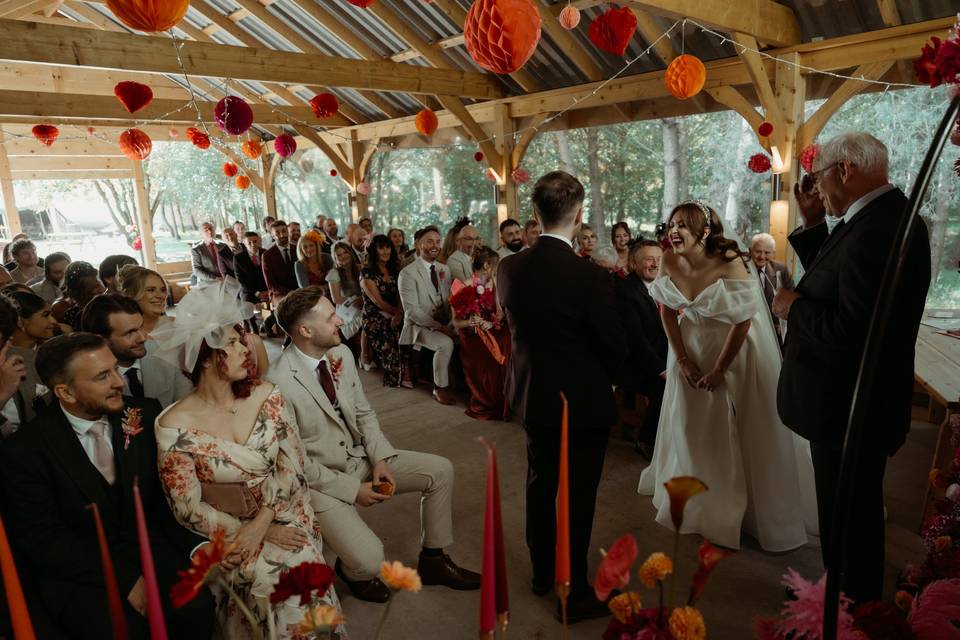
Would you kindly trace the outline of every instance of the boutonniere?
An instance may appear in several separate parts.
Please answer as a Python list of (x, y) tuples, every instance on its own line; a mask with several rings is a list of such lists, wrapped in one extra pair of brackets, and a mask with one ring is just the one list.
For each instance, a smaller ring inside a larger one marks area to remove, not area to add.
[(143, 427), (141, 423), (142, 415), (142, 408), (131, 407), (124, 410), (122, 421), (122, 430), (125, 436), (124, 445), (125, 451), (129, 446), (131, 438), (143, 431)]
[(335, 385), (339, 386), (340, 377), (342, 372), (343, 364), (343, 358), (329, 358), (330, 372), (332, 378)]

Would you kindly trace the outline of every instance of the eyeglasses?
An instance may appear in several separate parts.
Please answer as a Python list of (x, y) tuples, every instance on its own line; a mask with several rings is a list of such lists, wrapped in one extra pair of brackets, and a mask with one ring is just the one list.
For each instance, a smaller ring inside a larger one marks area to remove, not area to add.
[(818, 183), (822, 175), (826, 172), (838, 166), (840, 163), (835, 163), (816, 171), (810, 172), (808, 175), (813, 179), (814, 183)]

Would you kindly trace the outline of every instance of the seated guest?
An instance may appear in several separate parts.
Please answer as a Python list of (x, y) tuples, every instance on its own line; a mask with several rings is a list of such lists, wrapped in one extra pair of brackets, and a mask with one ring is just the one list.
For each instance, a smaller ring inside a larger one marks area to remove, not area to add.
[(142, 330), (148, 335), (164, 322), (170, 320), (165, 316), (168, 288), (166, 282), (160, 274), (152, 270), (135, 265), (127, 265), (120, 270), (118, 280), (120, 293), (136, 302), (140, 309), (143, 317), (143, 323)]
[(353, 355), (340, 342), (338, 327), (340, 322), (332, 305), (315, 286), (292, 292), (278, 306), (278, 321), (293, 340), (272, 366), (270, 377), (293, 410), (294, 417), (310, 463), (306, 470), (311, 498), (324, 539), (338, 556), (336, 571), (359, 600), (386, 602), (391, 592), (376, 576), (384, 559), (383, 544), (358, 514), (357, 506), (370, 507), (389, 500), (394, 493), (420, 493), (421, 535), (419, 539), (422, 546), (417, 569), (424, 585), (442, 585), (461, 590), (479, 589), (479, 574), (458, 567), (442, 550), (453, 543), (451, 504), (454, 474), (450, 460), (435, 455), (394, 449), (380, 429), (377, 417), (365, 396)]
[(361, 273), (361, 281), (363, 297), (363, 330), (374, 358), (381, 363), (383, 370), (383, 386), (398, 387), (401, 381), (401, 365), (398, 341), (403, 320), (403, 312), (399, 296), (397, 281), (400, 270), (399, 263), (394, 246), (385, 235), (376, 235), (373, 240), (368, 251), (368, 258)]
[[(244, 234), (244, 250), (235, 255), (235, 266), (236, 276), (241, 286), (241, 295), (244, 300), (255, 305), (271, 300), (263, 275), (262, 258), (264, 252), (260, 244), (261, 240), (259, 234), (253, 230)], [(259, 328), (257, 324), (257, 313), (251, 319), (253, 332), (257, 332)]]
[(367, 247), (370, 237), (365, 229), (359, 225), (350, 225), (352, 226), (346, 238), (356, 254), (360, 263), (363, 264), (366, 260)]
[(577, 238), (580, 256), (593, 261), (593, 254), (597, 246), (597, 237), (591, 226), (586, 224), (582, 224)]
[(236, 220), (232, 225), (233, 230), (236, 235), (238, 240), (242, 242), (242, 240), (245, 236), (246, 230), (246, 226), (242, 221)]
[(358, 223), (366, 232), (369, 237), (374, 236), (373, 225), (371, 218), (367, 217), (363, 217), (359, 219)]
[(288, 240), (290, 246), (296, 248), (302, 235), (300, 223), (298, 222), (290, 222), (288, 225)]
[(441, 239), (439, 231), (436, 226), (429, 226), (418, 231), (414, 238), (420, 249), (420, 257), (401, 271), (398, 280), (399, 292), (404, 313), (404, 320), (399, 344), (424, 347), (434, 352), (433, 363), (434, 399), (441, 404), (451, 405), (456, 402), (448, 390), (449, 380), (449, 365), (453, 354), (456, 331), (452, 326), (448, 304), (451, 284), (450, 274), (446, 267), (437, 263)]
[[(452, 300), (462, 299), (471, 301), (468, 306), (476, 308), (479, 312), (463, 317), (457, 311), (458, 305), (450, 304), (454, 314), (453, 325), (459, 330), (461, 350), (460, 356), (466, 380), (471, 396), (466, 415), (479, 420), (505, 420), (510, 413), (504, 392), (510, 349), (511, 336), (496, 306), (495, 276), (500, 258), (495, 251), (487, 247), (478, 247), (473, 254), (472, 274), (476, 275), (478, 286), (474, 286), (472, 278), (468, 286), (453, 296)], [(498, 361), (488, 344), (479, 336), (481, 331), (495, 341), (503, 361)]]
[(327, 217), (321, 214), (317, 214), (313, 227), (316, 231), (324, 232), (324, 224)]
[(62, 287), (62, 297), (52, 304), (52, 312), (57, 321), (69, 325), (78, 331), (80, 327), (80, 317), (84, 306), (95, 296), (101, 294), (104, 290), (98, 278), (100, 272), (89, 263), (82, 261), (76, 261), (69, 264), (65, 272)]
[(480, 238), (478, 230), (468, 223), (461, 227), (457, 236), (457, 249), (448, 258), (446, 262), (452, 277), (464, 284), (471, 284), (473, 279), (473, 255), (474, 249), (479, 243)]
[(220, 253), (224, 245), (215, 239), (215, 229), (213, 224), (205, 221), (201, 226), (201, 240), (194, 244), (191, 251), (193, 276), (197, 283), (203, 283), (216, 282), (224, 277), (224, 265), (220, 257)]
[(42, 279), (44, 272), (42, 267), (38, 263), (38, 257), (36, 248), (33, 242), (27, 238), (23, 238), (12, 243), (10, 253), (16, 265), (10, 272), (13, 281), (26, 284), (31, 284), (36, 280)]
[(301, 237), (297, 245), (297, 255), (298, 259), (295, 265), (295, 273), (298, 287), (313, 286), (321, 286), (327, 290), (326, 277), (333, 265), (332, 258), (327, 254), (322, 253), (323, 236), (318, 232), (312, 231)]
[[(765, 233), (759, 233), (752, 237), (750, 247), (750, 256), (756, 269), (768, 307), (772, 309), (773, 300), (778, 288), (782, 288), (786, 290), (794, 290), (794, 283), (786, 264), (772, 260), (776, 252), (776, 242), (772, 235)], [(780, 322), (774, 322), (778, 337), (782, 343), (782, 339)]]
[(239, 240), (237, 235), (232, 227), (225, 227), (221, 234), (223, 241), (220, 246), (219, 253), (220, 262), (223, 268), (224, 277), (236, 277), (235, 266), (235, 258), (238, 253), (243, 251), (243, 247)]
[(523, 230), (519, 223), (514, 219), (508, 218), (501, 223), (499, 227), (501, 246), (497, 251), (501, 258), (515, 254), (524, 248), (523, 241)]
[(100, 280), (106, 292), (118, 292), (118, 274), (121, 268), (127, 265), (138, 265), (138, 262), (133, 257), (121, 254), (108, 256), (100, 263), (98, 271)]
[(132, 487), (136, 478), (144, 505), (166, 622), (172, 637), (208, 640), (213, 632), (212, 598), (205, 593), (183, 608), (172, 608), (169, 597), (171, 586), (178, 581), (177, 571), (189, 565), (189, 553), (204, 540), (177, 525), (161, 493), (157, 470), (157, 446), (152, 426), (161, 408), (155, 401), (124, 398), (114, 356), (101, 337), (81, 332), (51, 339), (37, 350), (36, 371), (57, 400), (6, 442), (0, 453), (5, 522), (21, 573), (29, 575), (42, 603), (70, 638), (97, 640), (113, 637), (107, 593), (90, 503), (96, 504), (102, 521), (131, 638), (146, 640), (149, 636), (146, 616), (146, 597), (134, 511)]
[(28, 285), (21, 283), (11, 282), (0, 288), (0, 294), (6, 295), (8, 296), (14, 293), (33, 293), (33, 290)]
[(401, 261), (401, 266), (406, 266), (402, 263), (410, 252), (410, 248), (406, 244), (405, 234), (403, 230), (398, 228), (391, 228), (387, 234), (392, 243), (394, 244), (397, 254)]
[(278, 304), (280, 299), (288, 293), (297, 288), (297, 283), (294, 264), (296, 262), (295, 247), (290, 247), (287, 224), (281, 220), (276, 220), (271, 227), (274, 244), (264, 253), (262, 262), (264, 278), (274, 304)]
[(70, 261), (69, 257), (66, 253), (56, 252), (47, 256), (44, 262), (44, 278), (38, 282), (30, 285), (31, 289), (48, 303), (52, 304), (60, 295), (61, 291), (60, 287), (65, 273), (66, 268)]
[(20, 356), (23, 360), (27, 371), (26, 375), (21, 383), (18, 398), (18, 405), (21, 419), (19, 424), (24, 424), (35, 417), (37, 411), (49, 404), (49, 394), (42, 386), (38, 389), (40, 381), (35, 368), (36, 349), (43, 343), (56, 335), (60, 335), (60, 327), (51, 313), (51, 305), (35, 294), (24, 292), (15, 292), (8, 296), (16, 308), (18, 315), (17, 327), (11, 339), (10, 353)]
[(21, 239), (29, 239), (28, 235), (24, 233), (18, 233), (11, 238), (10, 242), (4, 245), (3, 248), (2, 259), (3, 265), (9, 272), (16, 268), (17, 264), (13, 259), (11, 255), (12, 244)]
[(260, 234), (261, 236), (264, 249), (267, 250), (273, 246), (272, 227), (276, 220), (273, 216), (266, 216), (263, 220), (263, 232)]
[[(12, 344), (13, 337), (20, 331), (18, 309), (15, 302), (9, 296), (0, 296), (0, 346), (0, 385), (0, 438), (7, 438), (36, 414), (33, 403), (36, 393), (36, 386), (40, 379), (36, 377), (34, 362), (36, 352), (25, 347), (17, 347)], [(31, 403), (25, 402), (23, 393), (30, 391)], [(34, 385), (29, 389), (30, 381)]]
[(629, 247), (631, 239), (631, 235), (628, 224), (623, 220), (614, 224), (611, 229), (611, 239), (612, 245), (617, 255), (616, 268), (626, 271), (629, 267)]
[(541, 232), (540, 223), (535, 219), (530, 219), (524, 224), (523, 231), (523, 235), (524, 247), (527, 248), (531, 247), (535, 243)]
[(329, 286), (332, 301), (336, 305), (337, 315), (342, 321), (341, 334), (353, 351), (355, 356), (359, 354), (359, 343), (363, 320), (362, 312), (363, 300), (361, 293), (360, 274), (361, 267), (355, 253), (346, 241), (336, 241), (333, 246), (332, 255), (336, 267), (329, 271), (326, 278)]
[(190, 382), (176, 367), (161, 359), (147, 354), (146, 345), (147, 336), (143, 329), (143, 316), (139, 305), (133, 300), (118, 293), (109, 293), (97, 296), (86, 305), (82, 315), (82, 330), (103, 337), (117, 361), (124, 388), (123, 395), (139, 399), (148, 398), (157, 400), (163, 408), (186, 396), (192, 389)]
[(641, 430), (636, 434), (635, 442), (638, 451), (649, 460), (652, 456), (665, 386), (665, 375), (668, 344), (657, 304), (647, 290), (659, 273), (659, 264), (663, 251), (656, 241), (639, 241), (631, 245), (629, 257), (630, 273), (624, 278), (613, 278), (619, 313), (628, 343), (627, 359), (623, 363), (618, 383), (630, 390), (646, 396), (649, 401)]
[(324, 245), (324, 250), (327, 254), (332, 252), (332, 244), (341, 239), (338, 233), (338, 226), (336, 220), (332, 217), (327, 217), (323, 223), (323, 230), (327, 238), (327, 244)]
[(438, 254), (437, 261), (442, 264), (446, 264), (448, 259), (457, 249), (457, 239), (461, 228), (467, 224), (467, 217), (462, 217), (449, 229), (443, 237), (441, 244), (440, 253)]

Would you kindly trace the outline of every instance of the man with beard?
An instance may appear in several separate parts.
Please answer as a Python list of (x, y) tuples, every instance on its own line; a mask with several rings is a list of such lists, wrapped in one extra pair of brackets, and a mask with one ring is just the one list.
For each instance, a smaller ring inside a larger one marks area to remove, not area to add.
[(145, 344), (148, 335), (142, 330), (143, 319), (139, 305), (134, 300), (120, 294), (102, 294), (92, 299), (84, 309), (81, 320), (82, 330), (104, 337), (118, 364), (118, 370), (123, 380), (124, 395), (140, 399), (147, 398), (156, 399), (164, 409), (189, 394), (192, 389), (190, 381), (174, 366), (161, 359), (147, 355)]
[(47, 256), (44, 262), (44, 279), (29, 286), (32, 290), (49, 304), (51, 304), (62, 295), (60, 288), (67, 266), (70, 262), (70, 258), (66, 253), (56, 252)]
[(325, 253), (330, 254), (334, 243), (341, 238), (338, 235), (338, 226), (336, 221), (332, 216), (326, 218), (323, 222), (323, 231), (327, 238), (327, 242), (322, 246), (321, 250)]
[(288, 226), (289, 245), (296, 251), (297, 245), (302, 234), (300, 222), (290, 222)]
[(501, 258), (510, 256), (522, 250), (524, 247), (523, 229), (517, 221), (509, 217), (501, 223), (499, 229), (502, 246), (497, 251)]
[[(94, 640), (113, 637), (107, 591), (90, 504), (96, 505), (111, 555), (130, 639), (148, 639), (146, 591), (141, 564), (133, 495), (135, 482), (142, 498), (166, 622), (172, 638), (209, 639), (213, 630), (213, 598), (205, 591), (183, 608), (172, 608), (169, 595), (179, 570), (188, 566), (191, 550), (205, 540), (177, 525), (163, 497), (157, 470), (157, 446), (152, 427), (161, 408), (155, 400), (123, 397), (123, 380), (117, 371), (117, 361), (103, 337), (81, 332), (53, 338), (38, 348), (36, 366), (41, 379), (58, 399), (6, 442), (0, 453), (4, 517), (22, 575), (29, 577), (28, 593), (35, 593), (65, 637)], [(60, 637), (45, 632), (40, 637)]]

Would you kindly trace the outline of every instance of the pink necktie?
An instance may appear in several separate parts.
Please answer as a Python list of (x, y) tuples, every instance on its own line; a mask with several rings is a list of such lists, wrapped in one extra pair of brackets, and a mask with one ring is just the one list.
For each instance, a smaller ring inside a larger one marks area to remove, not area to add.
[(88, 430), (95, 438), (94, 464), (104, 477), (109, 484), (113, 485), (116, 479), (115, 462), (113, 454), (109, 443), (105, 435), (106, 423), (102, 422), (97, 422)]

